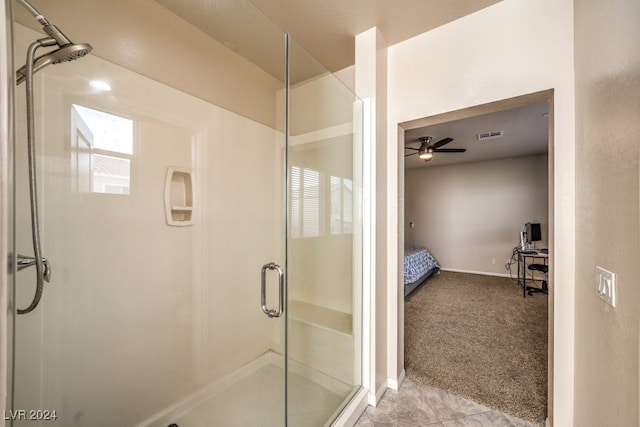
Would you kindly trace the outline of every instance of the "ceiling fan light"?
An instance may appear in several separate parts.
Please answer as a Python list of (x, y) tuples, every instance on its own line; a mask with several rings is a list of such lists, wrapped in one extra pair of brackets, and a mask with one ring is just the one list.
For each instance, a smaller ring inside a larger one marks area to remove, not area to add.
[(430, 150), (426, 151), (419, 152), (419, 158), (425, 161), (430, 161), (433, 157), (433, 152)]

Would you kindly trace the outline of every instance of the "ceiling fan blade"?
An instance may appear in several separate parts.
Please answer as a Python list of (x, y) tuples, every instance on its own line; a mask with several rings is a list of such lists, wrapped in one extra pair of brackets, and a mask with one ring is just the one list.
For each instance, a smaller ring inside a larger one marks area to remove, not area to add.
[(441, 148), (440, 149), (436, 149), (432, 150), (435, 152), (450, 153), (459, 153), (466, 152), (466, 149), (460, 148)]
[(409, 147), (405, 147), (405, 149), (416, 150), (414, 151), (419, 151), (419, 148)]
[(434, 150), (449, 143), (454, 140), (451, 138), (445, 138), (443, 139), (430, 145), (430, 148), (434, 149)]
[(418, 154), (417, 152), (415, 153), (407, 154), (403, 157), (407, 157), (412, 156)]

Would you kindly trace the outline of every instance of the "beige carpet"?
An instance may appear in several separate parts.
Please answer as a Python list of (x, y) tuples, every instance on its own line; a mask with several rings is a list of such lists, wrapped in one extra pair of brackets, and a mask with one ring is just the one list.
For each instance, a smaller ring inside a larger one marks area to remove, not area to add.
[(546, 414), (547, 378), (547, 296), (541, 293), (522, 298), (522, 290), (513, 279), (462, 273), (441, 272), (416, 289), (405, 301), (405, 364), (407, 377), (414, 381), (445, 390), (514, 416), (544, 425)]

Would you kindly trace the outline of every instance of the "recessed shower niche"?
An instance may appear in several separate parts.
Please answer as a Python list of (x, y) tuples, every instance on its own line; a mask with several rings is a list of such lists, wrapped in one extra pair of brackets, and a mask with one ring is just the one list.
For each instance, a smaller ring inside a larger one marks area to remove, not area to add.
[(181, 167), (168, 167), (165, 186), (165, 211), (167, 224), (171, 226), (188, 226), (193, 225), (193, 186), (192, 173), (190, 169)]

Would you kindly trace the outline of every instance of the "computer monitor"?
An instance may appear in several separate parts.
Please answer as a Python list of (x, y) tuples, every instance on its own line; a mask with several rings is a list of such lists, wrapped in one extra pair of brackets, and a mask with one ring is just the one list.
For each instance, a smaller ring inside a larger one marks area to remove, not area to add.
[(541, 223), (529, 223), (531, 222), (525, 224), (526, 241), (529, 245), (530, 243), (542, 240), (541, 229)]

